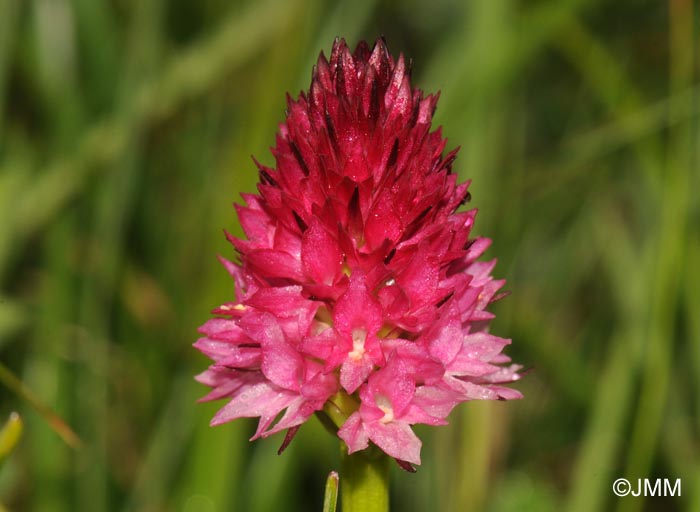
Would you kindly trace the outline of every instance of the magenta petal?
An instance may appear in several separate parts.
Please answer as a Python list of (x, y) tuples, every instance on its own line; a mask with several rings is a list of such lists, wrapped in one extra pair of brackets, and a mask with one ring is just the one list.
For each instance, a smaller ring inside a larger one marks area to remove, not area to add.
[(428, 342), (430, 355), (440, 361), (446, 364), (450, 362), (456, 357), (463, 345), (464, 334), (458, 321), (452, 320), (439, 328), (431, 337), (432, 339)]
[(421, 304), (430, 301), (437, 291), (437, 287), (439, 276), (439, 265), (435, 256), (431, 255), (426, 248), (421, 248), (414, 256), (404, 270), (398, 274), (396, 280), (408, 296), (410, 301), (413, 306)]
[(201, 402), (205, 402), (219, 400), (225, 398), (230, 398), (240, 386), (240, 383), (233, 380), (230, 380), (225, 383), (219, 386), (212, 389), (209, 393), (202, 397), (197, 401)]
[(239, 350), (236, 344), (229, 342), (206, 338), (199, 338), (193, 345), (193, 346), (212, 359), (217, 360), (235, 353)]
[(222, 369), (218, 367), (211, 367), (208, 370), (196, 376), (196, 380), (201, 383), (211, 387), (212, 391), (205, 396), (199, 399), (200, 403), (234, 396), (236, 391), (245, 386), (251, 386), (260, 381), (261, 379), (259, 375), (248, 372), (237, 372), (233, 370), (226, 369)]
[(266, 382), (259, 383), (243, 387), (237, 395), (227, 404), (217, 412), (211, 422), (212, 426), (222, 424), (241, 417), (261, 417), (261, 422), (271, 422), (277, 414), (287, 406), (294, 398), (293, 393), (285, 392)]
[(369, 439), (361, 420), (359, 413), (355, 412), (345, 422), (338, 432), (338, 436), (347, 444), (349, 454), (367, 448)]
[(289, 278), (299, 280), (303, 280), (303, 273), (300, 259), (287, 252), (269, 249), (259, 249), (247, 252), (247, 258), (248, 262), (251, 266), (269, 277), (278, 278)]
[(461, 401), (474, 400), (498, 400), (499, 397), (497, 393), (488, 386), (478, 384), (460, 379), (458, 378), (450, 377), (445, 379), (450, 389), (460, 394)]
[(281, 343), (272, 343), (264, 347), (262, 353), (262, 364), (261, 369), (264, 375), (273, 383), (285, 389), (299, 391), (301, 383), (302, 359), (297, 352), (292, 349), (286, 342)]
[(369, 375), (373, 367), (373, 363), (367, 355), (358, 360), (348, 360), (341, 365), (340, 382), (343, 388), (350, 394), (354, 393)]
[(286, 287), (264, 288), (259, 289), (246, 301), (246, 305), (255, 309), (268, 312), (274, 315), (286, 335), (292, 339), (298, 339), (306, 334), (318, 308), (319, 304), (303, 297), (301, 286), (288, 286)]
[(460, 400), (459, 395), (452, 391), (433, 386), (420, 386), (416, 391), (414, 397), (413, 404), (421, 409), (434, 418), (446, 418)]
[[(369, 389), (371, 392), (373, 401), (377, 401), (378, 397), (382, 396), (389, 400), (396, 416), (400, 415), (404, 409), (408, 406), (413, 398), (415, 391), (415, 383), (409, 373), (410, 368), (403, 364), (403, 361), (397, 357), (392, 357), (385, 368), (373, 374), (369, 382)], [(363, 403), (368, 401), (363, 396)]]
[(335, 375), (319, 372), (310, 377), (306, 378), (304, 383), (301, 389), (301, 393), (304, 398), (322, 404), (332, 395), (338, 391), (338, 385), (337, 378)]
[(400, 422), (391, 422), (384, 424), (380, 422), (373, 422), (365, 426), (369, 439), (390, 456), (417, 465), (421, 465), (420, 452), (422, 443), (412, 430), (408, 424)]
[(254, 347), (244, 347), (238, 349), (234, 352), (224, 357), (215, 359), (218, 364), (225, 367), (241, 369), (256, 369), (260, 367), (262, 354), (260, 348)]
[(463, 349), (469, 357), (477, 358), (483, 361), (489, 361), (498, 354), (507, 345), (512, 341), (501, 338), (482, 332), (478, 332), (467, 335), (464, 339), (464, 345)]
[(474, 377), (480, 377), (483, 379), (485, 376), (490, 375), (498, 371), (499, 367), (483, 361), (470, 357), (465, 354), (461, 354), (447, 366), (450, 372), (456, 375)]
[(214, 318), (209, 320), (199, 328), (200, 332), (209, 336), (222, 340), (229, 340), (233, 341), (237, 340), (240, 335), (240, 330), (236, 322), (233, 320), (221, 318)]
[(394, 241), (398, 240), (401, 232), (401, 223), (391, 203), (387, 201), (378, 201), (370, 214), (366, 224), (364, 232), (367, 242), (368, 248), (373, 250), (378, 247), (386, 240)]
[(346, 292), (339, 298), (335, 308), (334, 321), (336, 328), (340, 332), (351, 336), (355, 329), (364, 329), (365, 334), (373, 334), (378, 330), (382, 323), (382, 311), (381, 307), (368, 291), (361, 273), (355, 272), (351, 277), (349, 286)]
[(270, 313), (249, 314), (241, 320), (241, 325), (250, 338), (260, 343), (262, 354), (262, 362), (261, 369), (266, 378), (276, 385), (286, 389), (298, 391), (300, 384), (300, 378), (303, 359), (289, 343), (276, 318)]
[(328, 360), (333, 353), (334, 348), (338, 341), (338, 335), (332, 328), (328, 328), (317, 335), (304, 337), (297, 349), (304, 354), (320, 360)]
[(262, 362), (261, 369), (264, 375), (273, 383), (283, 388), (298, 391), (300, 386), (301, 375), (303, 359), (287, 342), (279, 327), (271, 320), (266, 331), (267, 337), (261, 339), (262, 353)]
[(283, 430), (296, 427), (304, 422), (313, 414), (314, 410), (303, 398), (298, 397), (291, 402), (287, 407), (283, 416), (273, 427), (261, 434), (261, 437), (267, 437)]
[(412, 403), (401, 416), (401, 421), (411, 425), (416, 424), (425, 424), (434, 426), (445, 425), (448, 423), (445, 419), (428, 414), (423, 408)]
[(492, 373), (482, 376), (481, 380), (485, 382), (498, 383), (505, 383), (514, 382), (520, 379), (521, 375), (516, 373), (522, 369), (522, 365), (512, 365), (508, 367), (499, 368)]
[(258, 243), (261, 248), (271, 248), (274, 234), (274, 229), (271, 225), (272, 220), (267, 213), (261, 210), (236, 205), (236, 210), (242, 227), (248, 239)]
[(334, 282), (336, 276), (340, 271), (343, 260), (337, 241), (331, 235), (321, 223), (318, 219), (313, 219), (312, 223), (305, 232), (302, 239), (301, 257), (305, 273), (315, 282), (330, 285)]
[(523, 395), (519, 391), (501, 386), (489, 386), (489, 388), (497, 394), (500, 400), (513, 400), (522, 399)]

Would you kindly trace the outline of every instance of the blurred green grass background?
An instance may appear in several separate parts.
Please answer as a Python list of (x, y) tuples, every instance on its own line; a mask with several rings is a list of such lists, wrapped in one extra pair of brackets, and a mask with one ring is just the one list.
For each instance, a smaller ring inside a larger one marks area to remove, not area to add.
[[(278, 458), (279, 437), (248, 444), (255, 422), (240, 421), (213, 429), (207, 425), (218, 404), (195, 404), (206, 391), (191, 378), (209, 363), (190, 346), (212, 307), (233, 297), (233, 285), (215, 255), (234, 255), (221, 229), (240, 234), (231, 204), (256, 186), (251, 154), (271, 165), (270, 146), (284, 113), (285, 95), (308, 87), (312, 63), (338, 34), (353, 44), (385, 34), (390, 50), (414, 58), (413, 84), (429, 92), (443, 91), (436, 116), (452, 146), (463, 146), (455, 167), (464, 179), (472, 178), (473, 204), (480, 209), (476, 231), (495, 240), (487, 255), (500, 258), (495, 275), (507, 278), (511, 296), (495, 305), (494, 333), (514, 339), (509, 354), (534, 369), (518, 385), (526, 399), (516, 403), (469, 403), (457, 409), (448, 428), (419, 428), (425, 462), (416, 475), (392, 472), (394, 511), (700, 511), (700, 89), (700, 3), (693, 0), (502, 0), (368, 1), (0, 0), (0, 361), (44, 404), (54, 410), (81, 438), (84, 446), (72, 449), (4, 378), (0, 387), (0, 423), (17, 409), (25, 420), (25, 436), (0, 470), (0, 501), (8, 511), (320, 511), (325, 474), (338, 467), (337, 443), (314, 421), (303, 427), (288, 451)], [(617, 477), (682, 479), (681, 498), (615, 498), (611, 486)]]

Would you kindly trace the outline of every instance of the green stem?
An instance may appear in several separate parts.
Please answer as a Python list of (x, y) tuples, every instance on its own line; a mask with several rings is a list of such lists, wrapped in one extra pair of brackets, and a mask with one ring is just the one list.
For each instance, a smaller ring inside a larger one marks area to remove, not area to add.
[(348, 455), (344, 443), (341, 449), (341, 492), (342, 512), (389, 512), (389, 457), (379, 450), (373, 447)]

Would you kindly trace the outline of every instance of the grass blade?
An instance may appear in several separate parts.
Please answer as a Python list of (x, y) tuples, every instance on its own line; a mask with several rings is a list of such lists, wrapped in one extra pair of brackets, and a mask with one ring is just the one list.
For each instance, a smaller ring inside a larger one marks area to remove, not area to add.
[(54, 412), (49, 406), (44, 403), (27, 387), (22, 382), (6, 365), (0, 362), (0, 380), (4, 385), (29, 404), (33, 409), (39, 413), (42, 417), (61, 438), (71, 447), (78, 449), (82, 447), (83, 443), (74, 431), (67, 425), (65, 421)]
[(8, 457), (18, 443), (22, 435), (23, 427), (23, 423), (21, 417), (16, 412), (12, 412), (4, 425), (0, 430), (0, 465)]
[(339, 474), (335, 471), (331, 471), (328, 476), (326, 483), (324, 497), (323, 512), (335, 512), (336, 510), (338, 493), (339, 479)]

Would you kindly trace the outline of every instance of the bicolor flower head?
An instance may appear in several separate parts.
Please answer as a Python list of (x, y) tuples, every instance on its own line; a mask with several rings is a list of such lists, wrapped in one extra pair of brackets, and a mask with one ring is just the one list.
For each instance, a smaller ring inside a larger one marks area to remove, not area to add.
[(332, 418), (350, 453), (367, 447), (370, 442), (403, 463), (419, 464), (421, 443), (410, 427), (418, 423), (440, 426), (458, 403), (472, 400), (515, 399), (521, 394), (502, 385), (519, 379), (517, 367), (501, 351), (511, 342), (488, 333), (488, 324), (493, 316), (487, 309), (505, 282), (490, 276), (496, 261), (477, 261), (491, 241), (470, 235), (477, 210), (459, 210), (469, 197), (468, 182), (459, 184), (452, 167), (457, 151), (445, 151), (446, 142), (439, 129), (431, 131), (431, 122), (438, 98), (411, 87), (409, 67), (402, 55), (394, 60), (381, 39), (371, 48), (362, 41), (352, 53), (343, 40), (335, 40), (329, 60), (321, 53), (313, 72), (310, 90), (295, 100), (288, 97), (287, 119), (280, 125), (274, 149), (275, 167), (259, 165), (259, 194), (243, 194), (245, 205), (236, 207), (246, 240), (227, 236), (239, 254), (237, 263), (221, 259), (235, 282), (236, 300), (215, 308), (213, 318), (199, 328), (203, 335), (194, 345), (214, 361), (197, 379), (213, 389), (203, 400), (228, 400), (212, 421), (213, 426), (242, 417), (260, 418), (254, 439), (287, 430), (289, 439), (315, 412)]

